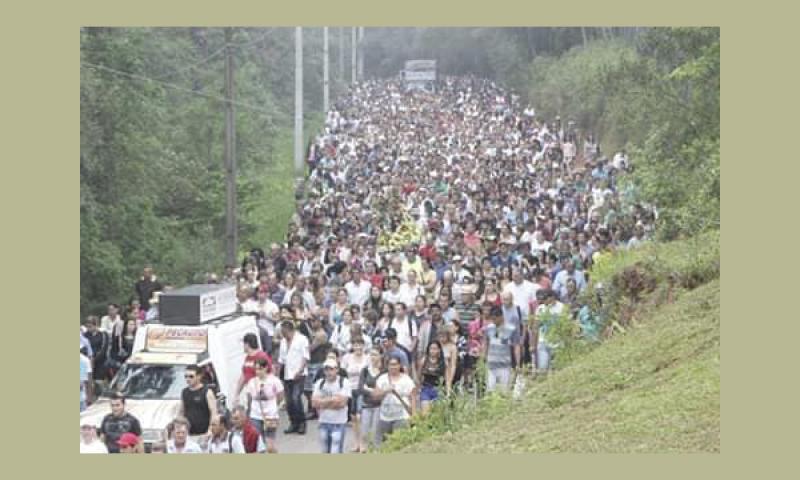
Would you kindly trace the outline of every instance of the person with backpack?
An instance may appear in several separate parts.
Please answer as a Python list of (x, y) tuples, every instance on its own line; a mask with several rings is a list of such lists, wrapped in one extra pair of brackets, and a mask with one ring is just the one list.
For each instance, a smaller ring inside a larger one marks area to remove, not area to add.
[(319, 413), (319, 435), (322, 453), (339, 454), (343, 453), (347, 421), (348, 402), (352, 395), (352, 390), (349, 380), (338, 375), (339, 365), (335, 360), (328, 358), (323, 365), (324, 377), (316, 383), (312, 397), (312, 404)]
[(402, 302), (395, 303), (395, 317), (389, 321), (387, 328), (394, 328), (397, 334), (397, 344), (401, 346), (408, 352), (414, 352), (416, 345), (418, 334), (418, 329), (416, 324), (407, 314), (407, 306)]
[(211, 418), (210, 424), (211, 434), (206, 449), (206, 453), (213, 454), (244, 454), (245, 450), (240, 436), (236, 436), (230, 429), (228, 418), (222, 415), (217, 415)]
[(393, 328), (387, 328), (384, 335), (384, 339), (382, 348), (384, 355), (384, 360), (387, 365), (390, 358), (397, 358), (401, 364), (401, 368), (407, 373), (411, 372), (410, 368), (412, 357), (411, 352), (410, 352), (397, 342), (397, 331)]
[(350, 351), (351, 345), (351, 327), (353, 324), (353, 317), (352, 313), (349, 309), (344, 311), (340, 322), (333, 327), (333, 331), (330, 337), (330, 342), (339, 353), (343, 355)]

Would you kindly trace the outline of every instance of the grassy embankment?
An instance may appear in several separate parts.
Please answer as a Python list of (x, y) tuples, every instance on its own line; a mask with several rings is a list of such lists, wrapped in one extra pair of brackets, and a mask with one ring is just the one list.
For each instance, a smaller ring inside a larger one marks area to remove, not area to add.
[[(526, 394), (518, 400), (490, 396), (478, 402), (457, 401), (455, 409), (437, 408), (429, 418), (388, 440), (383, 451), (463, 453), (552, 452), (718, 452), (720, 448), (720, 325), (719, 233), (715, 232), (692, 239), (668, 244), (656, 244), (608, 259), (595, 276), (606, 283), (610, 322), (620, 322), (624, 330), (595, 346), (580, 345), (566, 364), (546, 378), (530, 382)], [(623, 284), (633, 278), (646, 289), (634, 293), (639, 296), (634, 307), (630, 307), (630, 291), (623, 291)]]

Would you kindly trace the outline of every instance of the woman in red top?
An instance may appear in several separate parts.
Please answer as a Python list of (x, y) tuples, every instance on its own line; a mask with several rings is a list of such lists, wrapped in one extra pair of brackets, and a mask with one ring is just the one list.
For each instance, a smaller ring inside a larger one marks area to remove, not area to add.
[(366, 262), (366, 269), (367, 277), (372, 285), (378, 289), (382, 289), (383, 283), (383, 275), (377, 272), (375, 263), (372, 261)]
[(481, 245), (481, 236), (476, 230), (474, 222), (470, 222), (467, 226), (464, 234), (463, 239), (465, 246), (471, 250), (475, 251), (479, 249)]
[(243, 387), (256, 375), (255, 366), (256, 359), (262, 358), (266, 360), (268, 366), (267, 371), (272, 372), (272, 360), (269, 354), (259, 349), (257, 335), (253, 333), (248, 333), (243, 337), (244, 352), (246, 354), (242, 369), (242, 373), (238, 382), (234, 399), (232, 404), (238, 405)]

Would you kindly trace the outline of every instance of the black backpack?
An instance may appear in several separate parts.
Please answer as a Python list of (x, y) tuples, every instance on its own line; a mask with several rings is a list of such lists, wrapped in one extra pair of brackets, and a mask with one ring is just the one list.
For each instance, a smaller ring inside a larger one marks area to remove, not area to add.
[[(341, 374), (338, 374), (339, 386), (340, 389), (343, 388), (343, 384), (344, 378)], [(317, 383), (318, 388), (321, 389), (325, 381), (325, 380), (324, 376), (323, 378), (319, 379)]]

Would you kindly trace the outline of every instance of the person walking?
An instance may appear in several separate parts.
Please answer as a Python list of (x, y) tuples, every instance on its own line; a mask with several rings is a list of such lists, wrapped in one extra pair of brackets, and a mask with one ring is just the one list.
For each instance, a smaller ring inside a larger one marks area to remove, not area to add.
[(303, 403), (303, 394), (305, 377), (308, 373), (307, 367), (310, 357), (308, 340), (303, 334), (297, 335), (292, 321), (284, 321), (281, 325), (281, 331), (282, 337), (279, 352), (279, 363), (283, 373), (284, 388), (286, 393), (286, 405), (291, 425), (283, 432), (287, 434), (296, 433), (303, 435), (306, 431), (306, 415)]
[(329, 359), (323, 363), (324, 377), (316, 383), (312, 399), (312, 404), (319, 413), (319, 435), (322, 453), (339, 454), (343, 453), (346, 429), (348, 404), (352, 394), (352, 390), (349, 380), (338, 375), (339, 366), (335, 360)]
[(504, 391), (509, 389), (511, 382), (511, 375), (513, 367), (514, 351), (518, 352), (518, 331), (514, 326), (505, 322), (502, 307), (493, 306), (490, 312), (490, 317), (493, 323), (486, 326), (485, 345), (487, 369), (488, 369), (486, 387), (487, 392), (492, 392), (498, 388)]
[(181, 396), (181, 404), (179, 415), (186, 418), (189, 421), (190, 427), (189, 435), (204, 435), (206, 440), (211, 436), (210, 423), (211, 418), (217, 415), (217, 401), (213, 391), (203, 382), (202, 375), (203, 377), (202, 369), (196, 365), (191, 365), (186, 367), (184, 374), (187, 385), (183, 390)]
[(379, 408), (382, 402), (374, 398), (372, 394), (375, 390), (377, 381), (379, 377), (383, 372), (383, 356), (378, 349), (372, 349), (369, 355), (369, 365), (362, 369), (359, 379), (359, 404), (357, 408), (361, 416), (361, 429), (362, 437), (359, 441), (362, 453), (366, 453), (368, 448), (377, 446), (376, 439), (379, 416)]
[(361, 451), (360, 412), (358, 411), (359, 395), (358, 389), (360, 376), (362, 371), (368, 364), (369, 360), (368, 356), (364, 353), (365, 347), (365, 343), (363, 337), (355, 337), (352, 341), (352, 352), (345, 355), (342, 360), (342, 367), (347, 373), (352, 390), (348, 406), (348, 416), (352, 423), (353, 433), (356, 440), (352, 452), (356, 453)]
[(120, 453), (119, 441), (124, 434), (129, 433), (135, 434), (137, 437), (141, 435), (142, 431), (139, 420), (136, 417), (125, 411), (125, 397), (120, 393), (115, 393), (111, 395), (110, 403), (111, 413), (106, 415), (103, 419), (100, 428), (101, 439), (105, 443), (110, 454)]
[(381, 401), (376, 441), (378, 448), (390, 433), (408, 427), (408, 421), (416, 411), (416, 404), (417, 388), (411, 377), (402, 371), (402, 364), (397, 357), (393, 356), (388, 359), (388, 371), (378, 378), (375, 389), (372, 393), (373, 399)]
[(244, 390), (248, 400), (249, 416), (251, 421), (265, 441), (268, 453), (277, 453), (276, 440), (276, 435), (279, 422), (279, 416), (278, 405), (283, 397), (284, 387), (280, 380), (270, 370), (269, 362), (262, 358), (257, 360), (255, 366), (257, 375), (249, 381)]

